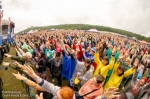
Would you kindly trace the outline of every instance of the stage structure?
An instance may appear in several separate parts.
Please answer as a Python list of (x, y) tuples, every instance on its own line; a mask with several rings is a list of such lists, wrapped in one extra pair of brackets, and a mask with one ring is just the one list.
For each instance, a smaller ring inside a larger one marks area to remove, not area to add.
[(2, 3), (0, 0), (0, 47), (5, 39), (6, 42), (6, 39), (9, 41), (13, 40), (12, 39), (11, 35), (15, 34), (14, 33), (15, 23), (11, 21), (10, 17), (9, 16), (8, 20), (2, 20), (3, 16)]

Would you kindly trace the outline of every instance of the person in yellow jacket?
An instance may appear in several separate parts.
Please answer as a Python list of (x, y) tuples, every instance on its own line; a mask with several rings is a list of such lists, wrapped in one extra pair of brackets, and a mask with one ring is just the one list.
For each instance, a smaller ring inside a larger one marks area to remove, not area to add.
[[(104, 78), (106, 78), (107, 75), (109, 70), (111, 70), (113, 67), (114, 66), (114, 61), (115, 61), (114, 57), (112, 57), (111, 62), (109, 63), (109, 60), (107, 56), (103, 57), (102, 61), (100, 61), (100, 59), (99, 59), (99, 53), (97, 52), (95, 53), (95, 55), (94, 55), (94, 60), (96, 63), (97, 64), (97, 67), (93, 75), (93, 76), (99, 75), (98, 74), (100, 74), (103, 75)], [(109, 64), (108, 63), (109, 63)]]
[(103, 61), (100, 61), (99, 56), (100, 56), (98, 52), (96, 52), (94, 56), (94, 60), (97, 65), (97, 67), (93, 75), (94, 76), (98, 75), (99, 74), (104, 75), (102, 76), (106, 79), (109, 69), (110, 70), (113, 68), (115, 60), (114, 56), (112, 56), (112, 58), (109, 64), (109, 60), (107, 56), (104, 56), (102, 60)]
[(138, 65), (135, 65), (131, 68), (126, 71), (125, 70), (124, 66), (119, 66), (120, 64), (120, 59), (121, 59), (120, 57), (114, 66), (113, 71), (108, 81), (104, 86), (104, 89), (108, 89), (110, 87), (114, 87), (118, 88), (120, 85), (124, 77), (126, 77), (134, 73), (135, 69), (137, 66)]

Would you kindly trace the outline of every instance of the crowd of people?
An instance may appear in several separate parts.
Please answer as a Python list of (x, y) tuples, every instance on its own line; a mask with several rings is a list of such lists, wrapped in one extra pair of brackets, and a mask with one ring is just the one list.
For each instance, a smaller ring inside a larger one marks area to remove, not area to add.
[[(10, 58), (16, 62), (11, 63), (7, 62), (3, 62), (3, 65), (7, 68), (12, 68), (18, 70), (18, 74), (12, 73), (16, 78), (23, 81), (28, 85), (32, 87), (37, 90), (44, 92), (52, 93), (54, 97), (53, 99), (149, 99), (150, 93), (150, 48), (145, 44), (141, 44), (139, 41), (130, 39), (112, 34), (88, 32), (80, 30), (62, 30), (48, 31), (40, 30), (35, 33), (31, 33), (22, 35), (17, 35), (15, 38), (16, 47), (15, 45), (16, 56), (5, 54), (6, 57)], [(62, 86), (63, 79), (67, 80), (68, 84), (67, 86)], [(41, 94), (36, 96), (37, 99), (44, 99), (41, 92)], [(52, 75), (52, 82), (47, 81), (48, 76)], [(55, 77), (57, 80), (57, 86), (53, 84)], [(48, 68), (50, 75), (46, 74)], [(21, 75), (24, 73), (26, 76)]]

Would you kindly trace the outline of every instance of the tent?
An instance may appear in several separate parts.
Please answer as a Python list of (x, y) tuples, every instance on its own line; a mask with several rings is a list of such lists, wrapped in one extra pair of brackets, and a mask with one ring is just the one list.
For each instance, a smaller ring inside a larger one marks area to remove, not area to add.
[(91, 29), (89, 30), (86, 31), (93, 32), (100, 32), (96, 29)]
[(139, 42), (142, 44), (147, 44), (149, 43), (143, 40)]
[(35, 30), (31, 30), (27, 33), (33, 33), (34, 31)]
[(53, 28), (49, 30), (53, 31), (56, 29)]

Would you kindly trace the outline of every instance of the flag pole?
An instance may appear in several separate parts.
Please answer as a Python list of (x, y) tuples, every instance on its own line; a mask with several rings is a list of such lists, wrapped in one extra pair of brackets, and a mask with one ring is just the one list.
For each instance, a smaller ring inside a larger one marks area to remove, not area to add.
[(0, 47), (2, 44), (2, 39), (3, 41), (2, 32), (2, 22), (3, 12), (1, 2), (0, 0)]
[(9, 16), (8, 23), (8, 31), (7, 38), (10, 39), (11, 38), (10, 29), (10, 23), (11, 21)]

